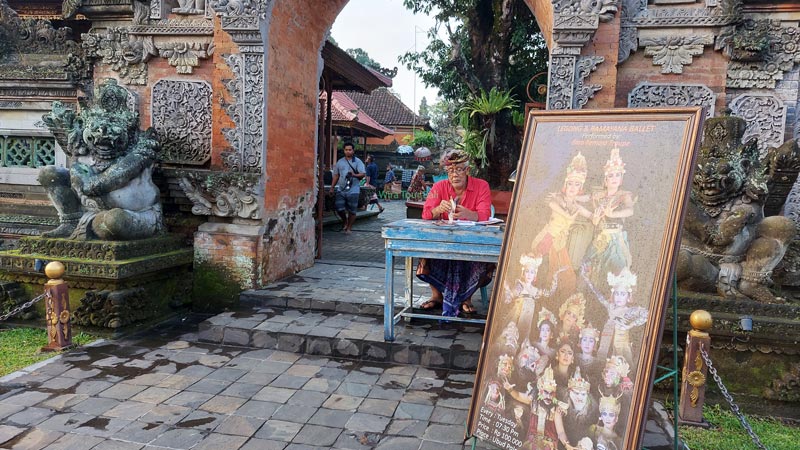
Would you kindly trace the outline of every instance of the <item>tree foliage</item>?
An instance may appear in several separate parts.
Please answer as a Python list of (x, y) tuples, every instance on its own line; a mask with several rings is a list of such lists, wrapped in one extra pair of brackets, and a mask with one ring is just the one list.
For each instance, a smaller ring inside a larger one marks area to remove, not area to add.
[(419, 110), (418, 115), (423, 118), (429, 118), (430, 116), (430, 109), (428, 105), (426, 97), (423, 96), (421, 100), (420, 99)]
[[(482, 92), (491, 92), (492, 88), (509, 93), (518, 99), (527, 99), (525, 89), (529, 78), (547, 68), (547, 48), (532, 13), (523, 0), (404, 0), (404, 5), (413, 12), (434, 16), (437, 25), (428, 31), (429, 45), (421, 51), (404, 53), (399, 61), (416, 72), (426, 85), (437, 87), (442, 98), (464, 105), (468, 100), (480, 97)], [(505, 109), (493, 116), (496, 137), (494, 146), (487, 149), (488, 170), (485, 174), (493, 187), (505, 187), (507, 176), (516, 166), (521, 144), (521, 132), (513, 123), (511, 109)], [(520, 103), (517, 110), (521, 110), (524, 104)]]
[(353, 48), (345, 50), (345, 52), (362, 65), (366, 67), (371, 68), (390, 78), (394, 78), (396, 76), (398, 68), (394, 67), (393, 69), (385, 68), (379, 63), (370, 57), (366, 51), (360, 48)]

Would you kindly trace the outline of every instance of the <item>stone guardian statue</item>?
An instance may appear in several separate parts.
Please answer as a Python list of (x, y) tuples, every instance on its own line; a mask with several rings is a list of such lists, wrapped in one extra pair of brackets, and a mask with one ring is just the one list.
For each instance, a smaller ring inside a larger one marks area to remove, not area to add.
[(69, 170), (49, 165), (40, 169), (38, 180), (59, 212), (60, 225), (55, 230), (42, 233), (42, 237), (75, 239), (130, 240), (152, 237), (164, 231), (159, 191), (151, 177), (160, 147), (151, 129), (140, 131), (138, 113), (129, 110), (127, 104), (128, 92), (113, 79), (107, 79), (96, 92), (96, 104), (77, 113), (58, 102), (54, 101), (52, 111), (43, 116), (43, 120), (71, 161)]
[[(743, 144), (742, 139), (746, 129), (746, 121), (733, 115), (709, 119), (705, 124), (704, 135), (692, 183), (691, 201), (688, 205), (677, 266), (678, 283), (681, 289), (699, 292), (715, 292), (725, 297), (748, 297), (763, 302), (782, 302), (770, 292), (772, 271), (781, 260), (796, 233), (796, 227), (793, 221), (783, 216), (764, 217), (764, 205), (768, 192), (768, 183), (771, 171), (763, 165), (755, 138)], [(778, 150), (773, 149), (764, 157), (764, 163), (774, 161)], [(795, 159), (797, 155), (784, 155)]]

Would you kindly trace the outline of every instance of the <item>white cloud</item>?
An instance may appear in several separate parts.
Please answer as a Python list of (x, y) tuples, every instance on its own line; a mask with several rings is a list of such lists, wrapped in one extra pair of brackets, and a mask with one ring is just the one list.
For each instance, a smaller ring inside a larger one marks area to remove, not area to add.
[(420, 100), (425, 96), (429, 106), (436, 101), (438, 89), (425, 87), (420, 78), (415, 78), (414, 73), (398, 62), (398, 57), (408, 51), (414, 51), (416, 38), (416, 50), (421, 51), (428, 45), (427, 32), (436, 23), (432, 16), (416, 15), (404, 7), (401, 0), (350, 0), (336, 20), (332, 28), (331, 35), (342, 49), (361, 48), (367, 52), (371, 58), (388, 68), (398, 67), (398, 74), (393, 80), (393, 90), (399, 94), (402, 102), (417, 112)]

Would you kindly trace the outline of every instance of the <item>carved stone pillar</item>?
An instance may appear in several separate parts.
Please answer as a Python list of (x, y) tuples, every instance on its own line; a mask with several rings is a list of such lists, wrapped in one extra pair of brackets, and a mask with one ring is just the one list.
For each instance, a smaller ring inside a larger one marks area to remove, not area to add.
[[(211, 0), (204, 3), (206, 13), (215, 12), (220, 18), (222, 28), (237, 46), (239, 53), (222, 55), (234, 76), (224, 84), (233, 100), (224, 107), (235, 126), (222, 131), (231, 148), (221, 152), (223, 168), (210, 171), (181, 171), (176, 174), (182, 188), (193, 204), (192, 210), (194, 214), (211, 216), (211, 220), (199, 228), (194, 240), (196, 273), (204, 292), (195, 291), (195, 296), (200, 295), (210, 299), (218, 295), (225, 295), (231, 284), (244, 288), (253, 288), (261, 285), (263, 269), (263, 240), (265, 236), (264, 213), (264, 191), (265, 135), (264, 120), (266, 107), (264, 78), (265, 70), (264, 37), (271, 8), (271, 0)], [(187, 4), (186, 8), (198, 11), (199, 7)]]
[(602, 86), (593, 84), (585, 84), (585, 80), (598, 64), (604, 61), (603, 56), (580, 56), (583, 46), (591, 40), (601, 21), (609, 21), (616, 12), (616, 0), (606, 0), (590, 4), (574, 0), (553, 0), (554, 9), (553, 36), (554, 45), (551, 51), (550, 61), (547, 109), (581, 109)]

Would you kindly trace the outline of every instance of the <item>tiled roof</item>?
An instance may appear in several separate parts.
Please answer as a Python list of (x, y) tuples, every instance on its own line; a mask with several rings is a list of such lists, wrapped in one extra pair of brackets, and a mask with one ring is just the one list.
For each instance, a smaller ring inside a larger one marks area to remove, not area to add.
[(378, 88), (370, 94), (365, 94), (358, 92), (348, 91), (347, 94), (362, 110), (381, 124), (388, 127), (399, 126), (409, 126), (416, 125), (421, 127), (427, 125), (428, 121), (418, 116), (398, 98), (386, 88)]
[[(334, 125), (350, 127), (358, 129), (375, 136), (382, 137), (393, 134), (393, 131), (383, 126), (358, 107), (348, 95), (344, 92), (335, 91), (332, 93), (331, 114)], [(325, 92), (320, 96), (325, 99)]]

